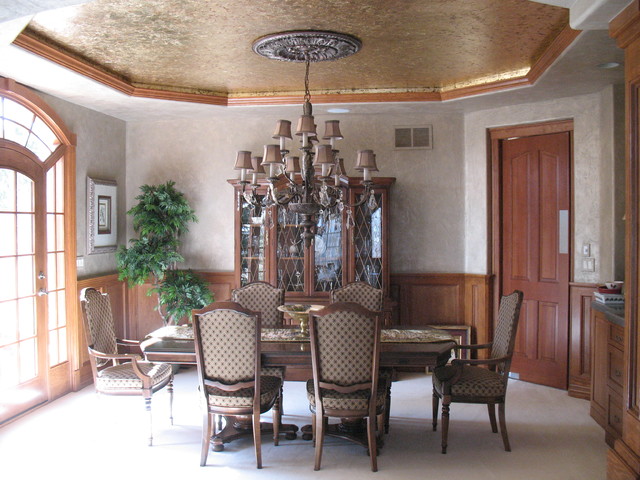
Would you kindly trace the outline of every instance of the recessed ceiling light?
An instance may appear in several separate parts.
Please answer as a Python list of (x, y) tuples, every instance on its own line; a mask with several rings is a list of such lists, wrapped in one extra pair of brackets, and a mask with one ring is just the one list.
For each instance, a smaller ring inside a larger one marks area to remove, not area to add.
[(327, 109), (327, 112), (330, 113), (349, 113), (350, 111), (349, 109), (345, 108), (339, 108), (335, 107), (337, 108), (331, 108)]
[(621, 64), (617, 62), (605, 62), (607, 63), (602, 63), (597, 65), (598, 68), (603, 69), (611, 69), (619, 67)]

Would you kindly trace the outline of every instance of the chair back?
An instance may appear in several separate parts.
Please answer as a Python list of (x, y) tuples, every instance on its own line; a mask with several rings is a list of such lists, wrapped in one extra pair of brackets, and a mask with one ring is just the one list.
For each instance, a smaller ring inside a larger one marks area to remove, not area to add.
[(231, 300), (239, 304), (246, 309), (259, 312), (261, 313), (261, 325), (266, 328), (280, 328), (283, 324), (284, 313), (279, 311), (277, 307), (284, 304), (285, 293), (283, 289), (275, 287), (266, 282), (252, 282), (240, 288), (232, 290)]
[[(333, 385), (348, 387), (355, 386), (358, 390), (370, 386), (373, 393), (377, 391), (377, 376), (379, 360), (381, 323), (380, 315), (355, 303), (337, 302), (311, 315), (310, 322), (310, 338), (312, 349), (312, 363), (316, 392), (321, 392), (320, 387), (329, 389)], [(371, 398), (376, 398), (374, 393)]]
[(506, 375), (509, 373), (510, 366), (514, 348), (521, 307), (523, 299), (523, 292), (517, 290), (512, 293), (501, 297), (498, 315), (498, 321), (494, 335), (490, 359), (495, 358), (508, 357), (508, 360), (497, 367), (497, 372)]
[(233, 302), (216, 302), (202, 309), (193, 311), (193, 325), (197, 364), (201, 385), (206, 381), (217, 382), (228, 385), (256, 380), (260, 368), (260, 314), (243, 308), (240, 304)]
[(369, 310), (377, 312), (382, 310), (383, 306), (383, 290), (373, 287), (367, 283), (363, 282), (352, 282), (338, 289), (330, 291), (330, 303), (341, 302), (353, 302), (358, 304)]
[[(94, 288), (89, 287), (82, 290), (80, 297), (84, 323), (85, 336), (87, 344), (89, 348), (103, 354), (117, 354), (118, 350), (110, 300), (108, 293), (102, 293)], [(103, 366), (111, 361), (107, 359), (96, 359), (91, 355), (91, 359), (96, 361), (97, 366)]]

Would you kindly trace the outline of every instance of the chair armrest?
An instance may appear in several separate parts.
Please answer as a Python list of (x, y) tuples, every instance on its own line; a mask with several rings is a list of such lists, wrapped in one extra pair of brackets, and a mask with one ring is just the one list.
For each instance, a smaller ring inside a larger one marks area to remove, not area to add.
[(492, 343), (489, 343), (485, 344), (479, 344), (461, 345), (457, 345), (453, 348), (455, 349), (461, 349), (476, 350), (490, 348), (492, 347)]
[(126, 339), (118, 339), (117, 337), (116, 342), (116, 343), (121, 345), (128, 346), (136, 346), (140, 345), (140, 341), (136, 340)]
[(99, 352), (90, 347), (89, 348), (89, 354), (97, 358), (100, 358), (114, 361), (114, 365), (118, 365), (120, 360), (130, 360), (134, 372), (143, 382), (150, 380), (151, 377), (142, 372), (137, 362), (143, 360), (141, 355), (135, 354), (107, 354)]
[(135, 354), (126, 354), (122, 353), (114, 354), (107, 354), (97, 351), (90, 347), (89, 348), (89, 353), (93, 356), (104, 359), (113, 360), (132, 360), (130, 361), (142, 360), (141, 355)]
[(465, 365), (477, 366), (486, 365), (496, 365), (506, 361), (511, 357), (506, 356), (502, 357), (488, 359), (453, 359), (451, 363), (455, 366), (460, 365), (460, 366)]
[(451, 364), (435, 369), (433, 373), (441, 382), (453, 385), (458, 382), (462, 375), (464, 365), (479, 366), (486, 365), (490, 366), (499, 364), (508, 360), (509, 360), (509, 356), (490, 359), (455, 359), (451, 361)]

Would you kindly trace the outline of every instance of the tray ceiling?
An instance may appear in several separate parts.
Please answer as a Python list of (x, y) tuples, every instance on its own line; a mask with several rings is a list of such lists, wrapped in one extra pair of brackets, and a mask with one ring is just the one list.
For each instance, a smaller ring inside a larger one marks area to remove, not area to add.
[(312, 64), (310, 82), (312, 94), (337, 96), (374, 94), (380, 97), (418, 93), (442, 94), (493, 85), (508, 86), (519, 79), (527, 80), (536, 64), (551, 53), (558, 56), (558, 38), (565, 37), (564, 47), (578, 34), (568, 27), (569, 13), (567, 9), (524, 0), (414, 0), (400, 1), (378, 0), (281, 0), (277, 1), (225, 0), (178, 2), (171, 0), (97, 0), (92, 2), (37, 14), (16, 42), (44, 45), (72, 60), (75, 70), (92, 69), (145, 92), (175, 92), (198, 96), (215, 96), (223, 98), (282, 97), (300, 95), (303, 89), (304, 64), (268, 60), (252, 52), (253, 40), (271, 33), (293, 30), (327, 30), (352, 34), (362, 41), (362, 50), (349, 58)]

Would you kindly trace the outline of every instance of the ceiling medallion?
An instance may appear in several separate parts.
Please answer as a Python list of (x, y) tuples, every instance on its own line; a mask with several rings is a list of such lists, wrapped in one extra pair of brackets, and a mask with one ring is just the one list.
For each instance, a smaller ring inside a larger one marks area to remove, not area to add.
[(315, 62), (340, 59), (357, 53), (362, 45), (361, 41), (350, 35), (326, 31), (290, 31), (265, 36), (256, 40), (253, 44), (253, 52), (270, 59), (295, 62)]

